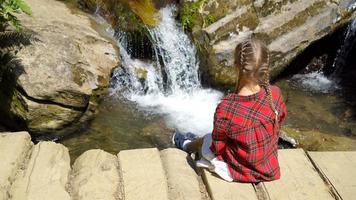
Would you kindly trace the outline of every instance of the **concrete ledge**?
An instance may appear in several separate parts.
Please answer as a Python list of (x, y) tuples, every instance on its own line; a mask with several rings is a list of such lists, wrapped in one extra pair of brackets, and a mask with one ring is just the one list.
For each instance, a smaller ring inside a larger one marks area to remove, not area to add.
[(101, 150), (96, 149), (87, 151), (77, 158), (73, 166), (73, 169), (71, 173), (72, 178), (71, 183), (71, 194), (73, 199), (78, 200), (96, 200), (100, 199), (105, 200), (112, 200), (121, 199), (120, 189), (120, 182), (118, 164), (118, 159), (116, 156)]
[(227, 182), (220, 178), (214, 175), (210, 172), (206, 170), (203, 170), (203, 179), (205, 183), (209, 193), (212, 200), (257, 200), (257, 196), (254, 189), (253, 185), (249, 183), (241, 183), (233, 182), (231, 183)]
[(30, 135), (26, 132), (16, 132), (12, 133), (0, 133), (0, 199), (8, 199), (8, 193), (11, 185), (14, 180), (16, 173), (22, 168), (24, 168), (24, 163), (30, 152), (30, 150), (33, 145)]
[(118, 154), (121, 171), (123, 180), (124, 194), (124, 199), (127, 200), (168, 200), (168, 188), (167, 181), (161, 160), (159, 152), (155, 147), (151, 149), (139, 149), (122, 151)]
[(194, 170), (189, 164), (187, 160), (187, 153), (178, 149), (166, 149), (161, 151), (161, 155), (163, 163), (164, 168), (168, 179), (168, 185), (169, 199), (176, 200), (186, 200), (191, 199), (197, 200), (202, 199), (202, 194), (201, 194), (198, 180), (198, 176)]
[(333, 191), (339, 199), (347, 200), (351, 200), (355, 199), (356, 195), (356, 153), (354, 152), (307, 152), (320, 173), (322, 174), (324, 179), (333, 187)]
[(281, 171), (281, 179), (279, 180), (264, 183), (266, 189), (271, 200), (282, 200), (286, 199), (301, 200), (309, 200), (324, 199), (322, 200), (334, 199), (331, 195), (327, 187), (307, 157), (305, 152), (301, 149), (286, 149), (284, 150), (279, 150), (278, 152)]
[(68, 182), (68, 178), (70, 170), (70, 161), (68, 149), (62, 145), (51, 142), (41, 142), (34, 146), (28, 165), (25, 170), (24, 170), (17, 175), (16, 179), (11, 188), (10, 195), (10, 199), (15, 200), (70, 200), (71, 198), (66, 190), (66, 186)]

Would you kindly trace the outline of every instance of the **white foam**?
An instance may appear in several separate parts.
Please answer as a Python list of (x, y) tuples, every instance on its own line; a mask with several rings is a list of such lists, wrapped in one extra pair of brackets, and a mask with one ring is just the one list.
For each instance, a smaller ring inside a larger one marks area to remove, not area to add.
[(334, 90), (338, 88), (337, 84), (331, 79), (327, 78), (322, 72), (310, 72), (312, 73), (304, 74), (297, 74), (292, 77), (292, 80), (297, 82), (305, 89), (309, 91), (316, 92), (327, 93)]
[[(148, 29), (152, 40), (154, 42), (155, 58), (157, 59), (151, 62), (146, 60), (133, 59), (127, 49), (128, 42), (125, 33), (119, 32), (114, 32), (109, 28), (107, 29), (109, 34), (117, 38), (117, 44), (120, 49), (121, 61), (122, 66), (114, 71), (112, 81), (111, 94), (122, 96), (127, 99), (136, 103), (139, 109), (147, 112), (151, 114), (156, 114), (165, 115), (168, 126), (186, 132), (192, 132), (201, 136), (211, 132), (213, 128), (213, 119), (215, 110), (218, 103), (222, 96), (221, 92), (210, 89), (204, 89), (201, 87), (198, 73), (199, 62), (196, 56), (196, 49), (187, 36), (182, 30), (175, 20), (174, 12), (176, 11), (176, 7), (167, 7), (160, 10), (161, 18), (161, 22), (157, 27)], [(166, 75), (167, 82), (163, 83), (163, 80), (162, 70)], [(159, 61), (161, 58), (163, 67)]]
[(131, 96), (130, 100), (136, 102), (143, 109), (147, 109), (151, 112), (166, 115), (166, 117), (168, 124), (171, 128), (175, 128), (181, 131), (189, 131), (201, 136), (211, 132), (213, 128), (213, 120), (215, 109), (220, 100), (223, 94), (215, 90), (207, 89), (198, 89), (188, 93), (177, 93), (167, 96), (160, 94), (136, 95)]

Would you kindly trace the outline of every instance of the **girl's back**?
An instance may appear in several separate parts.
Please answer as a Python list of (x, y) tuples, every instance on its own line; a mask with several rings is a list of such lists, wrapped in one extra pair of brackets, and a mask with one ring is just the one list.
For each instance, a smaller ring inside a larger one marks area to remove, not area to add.
[[(231, 174), (234, 179), (243, 182), (254, 182), (274, 180), (280, 178), (279, 167), (277, 157), (278, 128), (279, 124), (283, 121), (286, 113), (286, 109), (279, 88), (275, 86), (270, 87), (276, 111), (279, 113), (278, 118), (278, 123), (275, 123), (275, 113), (270, 107), (265, 90), (261, 89), (258, 93), (247, 96), (243, 96), (233, 93), (226, 96), (221, 102), (216, 109), (213, 137), (212, 151), (217, 153), (221, 159), (229, 164)], [(221, 138), (225, 136), (225, 141), (219, 142)]]

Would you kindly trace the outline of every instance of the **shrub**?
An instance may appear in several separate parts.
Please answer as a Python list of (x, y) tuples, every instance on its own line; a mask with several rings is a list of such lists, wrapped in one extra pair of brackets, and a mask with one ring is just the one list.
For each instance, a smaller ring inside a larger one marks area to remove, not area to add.
[(21, 30), (21, 23), (17, 17), (15, 15), (22, 12), (30, 15), (32, 14), (31, 8), (26, 4), (24, 0), (0, 0), (0, 31), (5, 29), (4, 28), (9, 24), (10, 24), (15, 27), (17, 31)]

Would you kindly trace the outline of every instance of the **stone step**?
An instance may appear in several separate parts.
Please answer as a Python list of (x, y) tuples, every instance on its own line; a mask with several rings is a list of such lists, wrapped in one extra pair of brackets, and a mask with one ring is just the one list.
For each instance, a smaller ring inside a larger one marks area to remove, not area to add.
[(212, 200), (258, 200), (253, 184), (247, 183), (242, 183), (234, 182), (230, 183), (218, 177), (210, 172), (206, 170), (203, 170), (203, 179), (206, 185), (208, 191)]
[(30, 159), (26, 168), (18, 173), (14, 182), (11, 187), (10, 194), (10, 199), (15, 200), (65, 200), (71, 200), (69, 194), (66, 190), (66, 185), (68, 184), (68, 180), (70, 169), (70, 161), (68, 149), (62, 145), (51, 142), (41, 142), (35, 145), (30, 156)]
[(203, 199), (206, 195), (204, 191), (200, 191), (199, 181), (198, 180), (198, 176), (194, 170), (189, 164), (188, 159), (189, 157), (187, 153), (178, 149), (172, 148), (166, 149), (161, 151), (161, 156), (164, 168), (165, 169), (168, 181), (168, 189), (169, 199), (174, 200), (186, 200), (190, 199), (195, 200)]
[(318, 174), (310, 161), (307, 157), (306, 153), (301, 149), (286, 149), (284, 150), (279, 150), (278, 158), (279, 160), (281, 172), (281, 179), (279, 180), (264, 183), (265, 188), (271, 200), (307, 200), (324, 199), (322, 200), (334, 199), (330, 193), (329, 189)]
[(0, 133), (0, 199), (8, 199), (8, 193), (11, 185), (14, 180), (16, 173), (22, 168), (24, 168), (25, 160), (28, 158), (30, 150), (33, 146), (30, 135), (26, 132), (16, 132), (10, 133), (6, 132), (4, 133)]
[(334, 194), (340, 199), (347, 200), (351, 200), (355, 199), (356, 195), (356, 152), (308, 152), (308, 154), (317, 168), (319, 172), (323, 175), (324, 179), (333, 187)]
[(168, 200), (168, 186), (159, 151), (155, 147), (150, 149), (141, 149), (129, 150), (121, 151), (118, 155), (121, 173), (123, 182), (124, 194), (124, 200), (147, 200), (151, 199), (158, 200)]
[(118, 158), (116, 156), (99, 149), (93, 150), (88, 150), (78, 157), (73, 165), (73, 168), (71, 174), (71, 195), (74, 200), (95, 200), (99, 199), (108, 200), (113, 200), (122, 199), (122, 195), (120, 182), (118, 162)]

